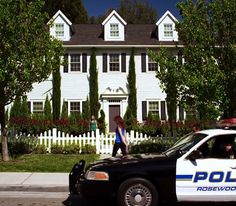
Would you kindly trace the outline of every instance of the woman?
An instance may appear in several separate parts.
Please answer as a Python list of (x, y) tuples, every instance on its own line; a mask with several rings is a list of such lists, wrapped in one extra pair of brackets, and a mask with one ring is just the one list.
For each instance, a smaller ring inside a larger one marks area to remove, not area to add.
[(122, 153), (122, 155), (127, 155), (127, 147), (126, 134), (125, 127), (123, 119), (119, 116), (117, 116), (114, 118), (114, 122), (115, 121), (117, 125), (116, 132), (115, 131), (116, 135), (115, 143), (114, 143), (112, 155), (113, 157), (116, 156), (118, 150), (121, 149)]

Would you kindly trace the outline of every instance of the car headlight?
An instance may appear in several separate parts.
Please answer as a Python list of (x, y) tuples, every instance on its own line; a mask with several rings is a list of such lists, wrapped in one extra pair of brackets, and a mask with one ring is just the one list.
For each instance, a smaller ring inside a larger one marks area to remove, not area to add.
[(107, 172), (99, 171), (89, 171), (85, 174), (85, 178), (88, 180), (104, 181), (109, 181), (109, 176)]

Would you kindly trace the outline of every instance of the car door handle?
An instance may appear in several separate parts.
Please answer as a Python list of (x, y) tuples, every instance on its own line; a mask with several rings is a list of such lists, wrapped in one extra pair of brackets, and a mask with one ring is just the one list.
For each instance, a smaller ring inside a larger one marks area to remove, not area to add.
[(236, 166), (230, 166), (231, 169), (236, 169)]

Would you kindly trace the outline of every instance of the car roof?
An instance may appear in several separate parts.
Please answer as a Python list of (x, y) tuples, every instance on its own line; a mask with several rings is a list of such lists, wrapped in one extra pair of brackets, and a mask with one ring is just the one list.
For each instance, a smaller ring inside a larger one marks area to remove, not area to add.
[(207, 136), (211, 135), (209, 136), (220, 135), (235, 134), (236, 134), (236, 130), (226, 129), (209, 129), (205, 130), (202, 130), (195, 133), (202, 133), (207, 135)]

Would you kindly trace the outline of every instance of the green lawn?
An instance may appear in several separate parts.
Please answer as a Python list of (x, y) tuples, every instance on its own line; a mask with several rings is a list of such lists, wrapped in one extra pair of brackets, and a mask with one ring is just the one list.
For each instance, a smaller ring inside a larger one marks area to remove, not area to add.
[(70, 172), (72, 166), (80, 160), (83, 159), (87, 162), (85, 163), (88, 164), (94, 161), (99, 159), (99, 155), (64, 155), (56, 154), (58, 155), (52, 154), (31, 154), (27, 155), (23, 155), (15, 159), (13, 159), (8, 162), (4, 162), (0, 160), (0, 172)]

